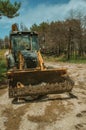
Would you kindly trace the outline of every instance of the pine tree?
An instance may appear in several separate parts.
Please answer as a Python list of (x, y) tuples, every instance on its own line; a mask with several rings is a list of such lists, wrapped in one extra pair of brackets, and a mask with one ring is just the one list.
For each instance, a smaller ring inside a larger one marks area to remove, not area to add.
[(13, 18), (17, 16), (19, 16), (18, 10), (20, 9), (21, 5), (21, 4), (22, 3), (18, 2), (11, 3), (10, 0), (0, 0), (0, 18), (2, 18), (2, 16), (5, 16), (9, 18)]

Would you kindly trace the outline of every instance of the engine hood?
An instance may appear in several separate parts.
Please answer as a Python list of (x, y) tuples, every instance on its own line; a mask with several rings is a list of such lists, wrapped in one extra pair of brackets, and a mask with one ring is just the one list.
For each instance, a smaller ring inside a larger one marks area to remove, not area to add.
[(22, 56), (23, 54), (24, 59), (30, 58), (33, 59), (37, 59), (37, 53), (32, 51), (24, 50), (22, 51), (21, 52)]
[(23, 50), (22, 52), (21, 50), (21, 53), (24, 59), (25, 65), (26, 63), (26, 68), (36, 68), (38, 64), (37, 52), (27, 50)]

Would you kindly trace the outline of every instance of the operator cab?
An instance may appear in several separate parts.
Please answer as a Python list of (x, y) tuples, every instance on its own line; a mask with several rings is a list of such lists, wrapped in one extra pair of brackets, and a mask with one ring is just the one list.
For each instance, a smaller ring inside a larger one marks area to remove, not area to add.
[(11, 45), (10, 45), (12, 50), (16, 52), (17, 51), (21, 51), (25, 49), (27, 50), (34, 51), (34, 50), (38, 51), (39, 50), (38, 39), (38, 34), (34, 32), (20, 32), (16, 31), (18, 32), (14, 32), (10, 34), (10, 36), (11, 42), (10, 40)]
[[(20, 61), (19, 58), (20, 60), (19, 55), (21, 55), (23, 57), (25, 65), (25, 68), (36, 68), (38, 65), (38, 60), (37, 56), (38, 58), (37, 54), (38, 56), (37, 52), (39, 51), (38, 38), (38, 34), (34, 32), (25, 32), (15, 31), (11, 33), (10, 36), (10, 46), (11, 54), (8, 56), (12, 58), (9, 58), (11, 62), (8, 64), (11, 64), (12, 68), (13, 66), (17, 66), (15, 67), (19, 68)], [(7, 67), (10, 68), (11, 68), (11, 67)]]

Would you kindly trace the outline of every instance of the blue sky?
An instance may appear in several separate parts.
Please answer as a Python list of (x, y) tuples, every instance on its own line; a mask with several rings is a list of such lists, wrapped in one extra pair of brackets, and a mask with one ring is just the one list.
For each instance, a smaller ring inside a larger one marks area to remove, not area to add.
[(78, 11), (80, 10), (84, 13), (82, 14), (86, 14), (86, 0), (11, 0), (11, 2), (18, 1), (16, 2), (21, 2), (22, 4), (22, 5), (19, 11), (20, 14), (19, 17), (13, 18), (14, 19), (9, 19), (5, 17), (2, 17), (2, 19), (0, 19), (0, 38), (2, 38), (6, 35), (10, 35), (9, 34), (11, 27), (11, 25), (14, 23), (18, 23), (18, 24), (22, 23), (28, 27), (29, 29), (34, 23), (39, 24), (44, 21), (47, 22), (48, 20), (48, 22), (61, 20), (65, 20), (69, 15), (70, 10), (75, 9), (73, 10), (78, 10)]

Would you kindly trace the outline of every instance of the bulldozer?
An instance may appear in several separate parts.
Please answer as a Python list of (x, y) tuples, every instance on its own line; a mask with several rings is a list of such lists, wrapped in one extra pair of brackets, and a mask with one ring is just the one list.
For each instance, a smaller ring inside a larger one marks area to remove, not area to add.
[(74, 81), (71, 79), (67, 73), (67, 69), (65, 68), (54, 68), (46, 67), (42, 56), (38, 42), (38, 33), (33, 31), (34, 32), (27, 31), (29, 32), (21, 31), (19, 30), (17, 24), (13, 24), (12, 26), (12, 30), (10, 34), (10, 39), (9, 52), (7, 56), (7, 75), (9, 82), (9, 86), (8, 90), (9, 94), (9, 98), (21, 98), (29, 96), (33, 99), (43, 95), (52, 94), (58, 94), (66, 92), (70, 93), (74, 85)]

